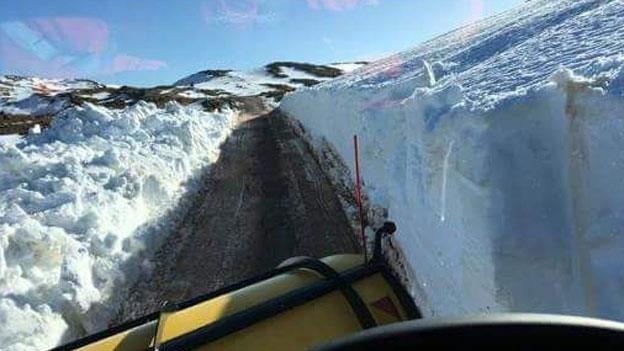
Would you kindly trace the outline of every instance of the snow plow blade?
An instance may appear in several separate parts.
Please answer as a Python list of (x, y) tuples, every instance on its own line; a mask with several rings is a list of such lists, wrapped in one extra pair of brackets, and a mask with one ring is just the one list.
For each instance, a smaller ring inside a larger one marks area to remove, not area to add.
[(161, 311), (60, 347), (56, 350), (75, 349), (89, 351), (180, 350), (303, 350), (325, 341), (373, 327), (420, 317), (420, 313), (410, 297), (381, 259), (374, 259), (364, 265), (361, 255), (336, 255), (319, 260), (308, 258), (291, 259), (270, 272), (212, 293), (179, 304), (165, 305)]

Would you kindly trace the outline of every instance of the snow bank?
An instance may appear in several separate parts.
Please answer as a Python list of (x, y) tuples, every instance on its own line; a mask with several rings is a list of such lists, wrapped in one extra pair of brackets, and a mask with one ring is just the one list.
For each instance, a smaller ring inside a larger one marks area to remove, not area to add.
[(141, 254), (145, 248), (158, 242), (158, 232), (146, 229), (168, 210), (175, 206), (188, 181), (203, 167), (215, 161), (221, 144), (229, 133), (233, 123), (233, 112), (208, 113), (196, 108), (169, 104), (163, 109), (141, 102), (124, 110), (114, 111), (92, 105), (71, 109), (59, 116), (51, 127), (38, 134), (29, 135), (19, 143), (0, 143), (0, 342), (3, 350), (20, 350), (49, 348), (61, 342), (63, 337), (94, 331), (105, 326), (114, 306), (106, 303), (115, 289), (133, 274), (124, 265)]
[(352, 170), (352, 134), (359, 135), (365, 189), (372, 204), (388, 209), (388, 217), (398, 223), (397, 242), (411, 271), (412, 293), (426, 315), (449, 315), (480, 311), (526, 311), (572, 313), (624, 320), (624, 176), (624, 120), (621, 115), (624, 107), (624, 2), (590, 1), (539, 1), (437, 38), (414, 49), (371, 64), (328, 83), (287, 95), (280, 108), (302, 122), (315, 140), (327, 139)]

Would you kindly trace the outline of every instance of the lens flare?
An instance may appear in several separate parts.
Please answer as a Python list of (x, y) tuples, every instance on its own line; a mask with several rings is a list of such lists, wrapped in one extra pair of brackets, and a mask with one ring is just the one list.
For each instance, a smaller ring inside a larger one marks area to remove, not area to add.
[(155, 70), (167, 67), (166, 62), (141, 58), (124, 53), (114, 51), (114, 39), (107, 23), (97, 18), (83, 17), (46, 17), (0, 23), (0, 63), (5, 71), (22, 75), (37, 75), (47, 77), (59, 77), (72, 78), (77, 77), (105, 75), (128, 71)]
[(112, 72), (117, 73), (126, 71), (149, 70), (158, 70), (167, 67), (167, 65), (165, 62), (158, 60), (154, 60), (144, 59), (137, 57), (125, 54), (119, 54), (114, 57), (112, 64)]
[(469, 0), (469, 22), (474, 22), (484, 17), (484, 1), (482, 0)]
[(306, 0), (309, 7), (316, 10), (323, 9), (338, 12), (353, 9), (359, 5), (377, 5), (379, 2), (379, 0)]
[(246, 0), (242, 1), (226, 0), (211, 0), (202, 3), (201, 11), (204, 21), (209, 24), (216, 23), (221, 23), (245, 26), (256, 23), (267, 23), (275, 20), (275, 14), (270, 12), (266, 13), (261, 11), (261, 5), (259, 0)]

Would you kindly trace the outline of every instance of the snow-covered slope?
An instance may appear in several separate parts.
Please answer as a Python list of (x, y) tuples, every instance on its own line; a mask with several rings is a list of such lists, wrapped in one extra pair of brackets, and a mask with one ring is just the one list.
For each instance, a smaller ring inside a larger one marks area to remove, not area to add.
[(105, 85), (89, 80), (73, 80), (45, 79), (33, 77), (7, 76), (0, 76), (0, 117), (7, 119), (23, 118), (24, 116), (35, 117), (52, 116), (68, 108), (76, 106), (86, 102), (110, 108), (121, 109), (141, 101), (148, 101), (161, 105), (169, 101), (176, 101), (185, 105), (204, 99), (217, 97), (218, 92), (183, 87), (165, 86), (142, 88), (123, 86)]
[(367, 62), (342, 63), (326, 65), (317, 65), (294, 62), (275, 62), (249, 72), (242, 72), (230, 70), (207, 70), (196, 73), (180, 80), (173, 85), (142, 88), (123, 86), (105, 85), (94, 81), (81, 79), (69, 80), (14, 76), (0, 76), (0, 135), (7, 125), (21, 119), (49, 118), (63, 110), (86, 102), (111, 108), (119, 109), (141, 101), (155, 102), (159, 106), (168, 101), (176, 101), (185, 105), (196, 102), (212, 101), (208, 105), (220, 105), (216, 100), (226, 101), (230, 97), (253, 96), (263, 96), (267, 103), (276, 104), (285, 94), (302, 87), (314, 85), (364, 66)]
[(203, 168), (217, 159), (220, 145), (228, 135), (233, 125), (234, 111), (227, 109), (212, 113), (205, 112), (198, 106), (183, 107), (172, 102), (159, 109), (155, 104), (140, 102), (131, 107), (115, 111), (88, 103), (62, 112), (51, 126), (38, 134), (31, 134), (20, 140), (0, 144), (0, 350), (47, 349), (68, 338), (103, 329), (116, 308), (114, 290), (132, 278), (133, 270), (139, 269), (145, 250), (157, 248), (163, 229), (155, 229), (164, 214), (178, 204), (179, 197), (193, 184), (188, 182)]
[(326, 65), (317, 65), (294, 62), (274, 62), (263, 67), (247, 72), (227, 70), (209, 70), (196, 73), (178, 81), (173, 85), (182, 86), (192, 86), (196, 88), (222, 91), (226, 93), (242, 96), (269, 93), (281, 87), (282, 90), (291, 91), (297, 88), (314, 85), (334, 78), (363, 66), (367, 62), (341, 63)]
[(282, 101), (281, 108), (302, 123), (316, 140), (327, 139), (352, 170), (352, 134), (359, 135), (365, 187), (371, 203), (388, 209), (388, 217), (398, 223), (396, 240), (411, 271), (412, 293), (426, 315), (447, 315), (478, 311), (506, 310), (573, 313), (624, 320), (624, 152), (624, 39), (624, 1), (581, 0), (533, 1), (506, 13), (460, 29), (326, 83), (291, 94)]
[(2, 98), (2, 102), (13, 102), (21, 100), (30, 96), (36, 93), (47, 96), (51, 96), (77, 89), (92, 89), (104, 87), (102, 84), (89, 80), (79, 80), (46, 79), (34, 77), (7, 76), (0, 76), (0, 95)]
[(26, 115), (37, 116), (57, 113), (68, 106), (67, 101), (60, 99), (54, 99), (54, 97), (74, 91), (85, 90), (91, 90), (104, 88), (104, 86), (96, 82), (88, 80), (76, 80), (44, 79), (33, 77), (7, 76), (0, 76), (0, 114), (11, 115)]

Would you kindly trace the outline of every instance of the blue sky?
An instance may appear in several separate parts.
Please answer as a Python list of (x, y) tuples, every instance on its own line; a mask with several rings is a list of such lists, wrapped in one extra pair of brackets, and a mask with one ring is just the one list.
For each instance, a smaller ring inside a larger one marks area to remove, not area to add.
[(524, 0), (240, 0), (97, 0), (21, 0), (0, 2), (0, 74), (36, 75), (50, 77), (86, 77), (108, 83), (138, 85), (169, 84), (182, 77), (200, 70), (212, 68), (250, 69), (277, 60), (291, 60), (321, 63), (371, 59), (403, 50), (472, 21), (498, 13), (517, 5)]

